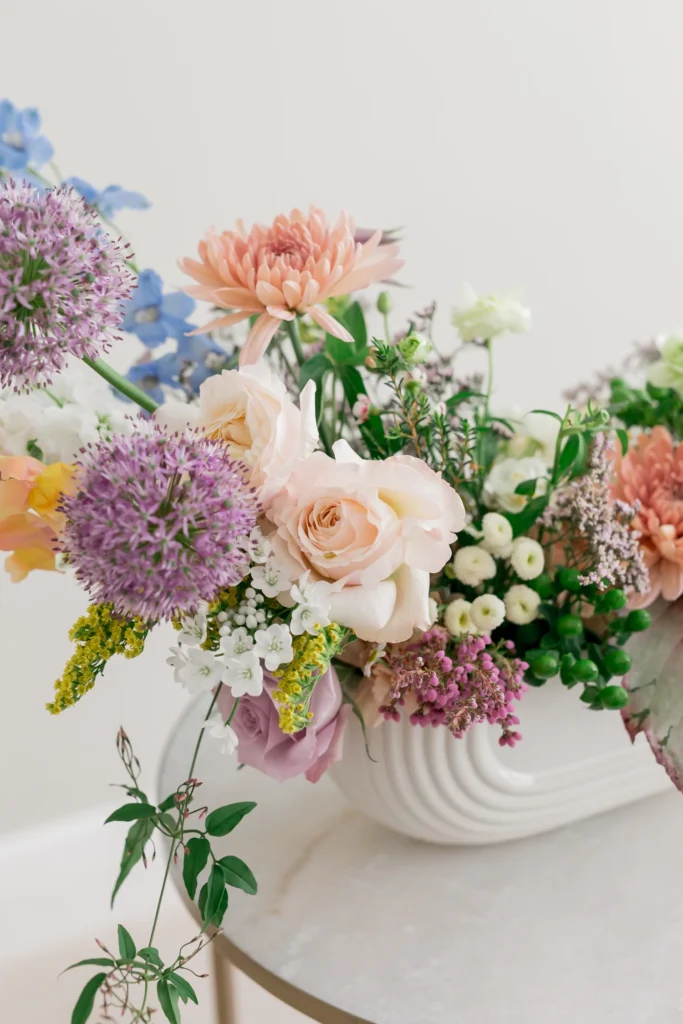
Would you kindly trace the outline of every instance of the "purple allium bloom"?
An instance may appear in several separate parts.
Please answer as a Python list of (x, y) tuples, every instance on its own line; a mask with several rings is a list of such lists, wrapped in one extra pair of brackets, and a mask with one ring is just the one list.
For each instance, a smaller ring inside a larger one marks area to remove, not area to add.
[(121, 324), (123, 307), (136, 280), (126, 265), (126, 251), (100, 228), (96, 212), (71, 190), (38, 190), (12, 182), (0, 185), (0, 385), (20, 391), (49, 382), (51, 373), (62, 371), (67, 353), (95, 358), (108, 349), (116, 338), (113, 330)]
[(147, 432), (130, 436), (117, 435), (84, 448), (77, 463), (78, 492), (64, 498), (61, 508), (68, 518), (59, 544), (95, 601), (112, 603), (117, 613), (126, 616), (138, 616), (147, 622), (195, 613), (201, 601), (212, 601), (220, 591), (240, 583), (248, 569), (249, 535), (255, 524), (258, 508), (254, 492), (244, 481), (239, 464), (232, 460), (221, 443), (193, 434), (182, 436), (167, 434), (154, 425)]

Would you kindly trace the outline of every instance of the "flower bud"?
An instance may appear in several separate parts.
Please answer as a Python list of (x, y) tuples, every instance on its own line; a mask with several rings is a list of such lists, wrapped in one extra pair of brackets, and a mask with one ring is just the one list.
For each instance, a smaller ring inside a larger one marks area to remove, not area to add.
[(407, 364), (415, 366), (426, 362), (432, 350), (432, 346), (430, 342), (419, 334), (413, 332), (404, 338), (398, 343), (398, 348), (401, 356)]
[(391, 297), (387, 291), (383, 291), (379, 293), (377, 300), (377, 309), (382, 316), (390, 314), (392, 308)]

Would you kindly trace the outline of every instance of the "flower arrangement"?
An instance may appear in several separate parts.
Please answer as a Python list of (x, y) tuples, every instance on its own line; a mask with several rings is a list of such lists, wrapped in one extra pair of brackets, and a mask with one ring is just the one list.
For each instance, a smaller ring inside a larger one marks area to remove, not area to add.
[[(169, 959), (154, 944), (166, 879), (150, 933), (141, 945), (120, 925), (117, 947), (74, 966), (96, 966), (74, 1010), (74, 1024), (87, 1020), (99, 995), (104, 1010), (149, 1022), (155, 999), (168, 1021), (178, 1024), (181, 1004), (198, 999), (188, 977), (192, 959), (223, 921), (232, 888), (256, 894), (256, 878), (238, 857), (216, 857), (211, 841), (234, 830), (255, 804), (202, 808), (194, 772), (201, 743), (212, 742), (242, 763), (282, 780), (302, 774), (315, 783), (342, 754), (344, 732), (354, 714), (364, 729), (392, 726), (403, 714), (416, 727), (445, 727), (456, 741), (475, 725), (493, 725), (503, 746), (519, 742), (524, 692), (555, 677), (593, 710), (623, 709), (629, 702), (627, 641), (651, 625), (643, 603), (659, 592), (672, 601), (682, 593), (677, 481), (679, 441), (658, 421), (629, 449), (629, 433), (663, 391), (621, 393), (613, 381), (613, 402), (507, 416), (493, 406), (494, 345), (499, 337), (529, 329), (531, 313), (513, 297), (465, 295), (453, 313), (454, 338), (480, 351), (488, 372), (463, 379), (435, 341), (434, 305), (392, 329), (391, 279), (402, 267), (397, 240), (390, 234), (357, 232), (345, 213), (332, 225), (320, 210), (277, 217), (270, 225), (208, 233), (195, 258), (180, 260), (188, 279), (183, 291), (167, 293), (154, 270), (140, 269), (111, 221), (118, 208), (145, 208), (144, 196), (112, 186), (100, 191), (78, 178), (46, 177), (52, 153), (35, 111), (19, 111), (6, 101), (0, 105), (0, 409), (0, 547), (14, 581), (37, 569), (74, 573), (90, 595), (90, 610), (72, 627), (73, 652), (47, 708), (55, 715), (70, 709), (94, 687), (113, 656), (138, 657), (151, 630), (169, 620), (177, 631), (167, 670), (190, 694), (206, 694), (209, 708), (184, 785), (154, 804), (140, 787), (140, 766), (125, 732), (117, 734), (128, 800), (108, 820), (129, 825), (114, 895), (160, 833), (169, 863), (182, 858), (184, 883), (202, 918), (201, 934)], [(124, 378), (102, 359), (123, 331), (138, 337), (142, 352)], [(375, 284), (382, 337), (372, 335), (366, 290)], [(203, 329), (190, 322), (197, 299), (214, 307)], [(648, 719), (629, 710), (632, 731)]]

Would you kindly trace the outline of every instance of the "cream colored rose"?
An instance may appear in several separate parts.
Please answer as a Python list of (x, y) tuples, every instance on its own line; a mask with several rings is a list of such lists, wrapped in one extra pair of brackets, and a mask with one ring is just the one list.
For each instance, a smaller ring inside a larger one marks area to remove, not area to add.
[(456, 534), (465, 524), (464, 508), (458, 494), (421, 460), (401, 454), (382, 461), (363, 461), (345, 441), (335, 443), (333, 459), (319, 451), (296, 464), (284, 486), (265, 511), (276, 529), (270, 537), (276, 557), (289, 565), (293, 580), (309, 569), (316, 579), (330, 582), (330, 618), (352, 629), (359, 638), (376, 642), (399, 642), (410, 638), (415, 628), (426, 629), (430, 626), (429, 575), (440, 571), (449, 559)]
[(157, 420), (178, 429), (179, 419), (174, 410), (175, 405), (184, 411), (185, 423), (210, 437), (223, 442), (231, 455), (249, 467), (252, 485), (258, 490), (262, 503), (266, 501), (283, 483), (295, 461), (311, 453), (317, 447), (318, 437), (315, 416), (315, 383), (309, 382), (301, 393), (300, 409), (294, 405), (284, 385), (265, 364), (260, 363), (208, 377), (201, 385), (198, 408), (177, 403), (166, 403), (154, 414)]

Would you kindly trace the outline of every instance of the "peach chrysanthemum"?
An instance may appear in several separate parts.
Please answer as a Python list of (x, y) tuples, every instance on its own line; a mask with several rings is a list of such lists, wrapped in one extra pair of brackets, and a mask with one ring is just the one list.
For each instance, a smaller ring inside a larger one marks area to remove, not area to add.
[(282, 321), (293, 320), (297, 313), (306, 313), (327, 332), (345, 341), (353, 340), (346, 329), (321, 305), (327, 299), (361, 289), (390, 276), (402, 266), (397, 244), (381, 245), (382, 231), (376, 231), (364, 245), (355, 242), (353, 221), (343, 212), (334, 227), (330, 227), (321, 211), (313, 207), (307, 216), (299, 210), (276, 217), (271, 226), (255, 225), (248, 234), (240, 220), (236, 230), (219, 234), (211, 230), (199, 245), (199, 261), (187, 258), (180, 261), (181, 268), (199, 284), (184, 289), (190, 294), (232, 312), (211, 322), (201, 329), (237, 323), (259, 313), (240, 355), (240, 365), (255, 363), (260, 359)]
[(657, 426), (648, 434), (641, 434), (626, 455), (615, 457), (616, 481), (612, 494), (639, 508), (631, 527), (641, 533), (640, 544), (650, 577), (650, 590), (645, 594), (632, 600), (632, 605), (650, 605), (660, 594), (667, 601), (677, 600), (683, 592), (683, 444), (675, 445), (667, 428)]

